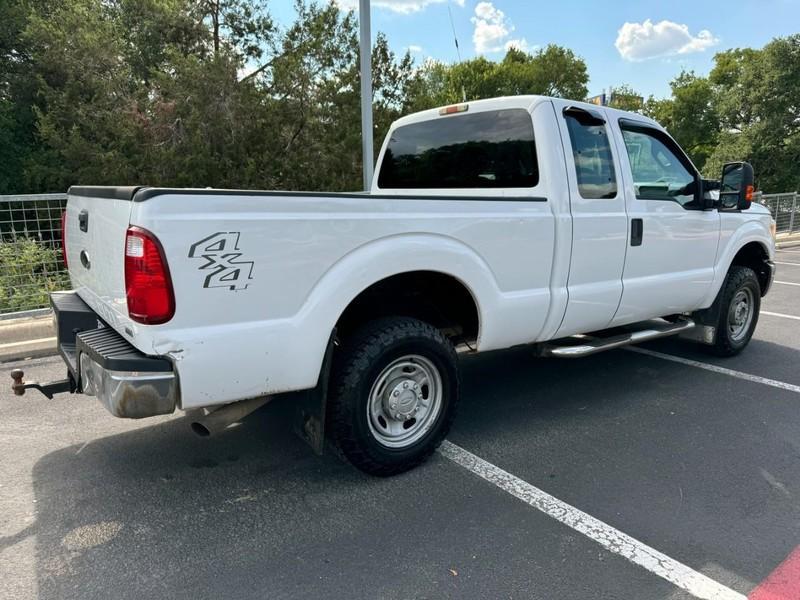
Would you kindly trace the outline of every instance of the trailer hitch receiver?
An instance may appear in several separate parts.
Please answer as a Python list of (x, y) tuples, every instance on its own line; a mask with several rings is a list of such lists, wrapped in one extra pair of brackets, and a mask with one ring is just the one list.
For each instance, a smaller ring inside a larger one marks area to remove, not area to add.
[(20, 369), (13, 369), (10, 374), (13, 381), (12, 390), (16, 396), (23, 396), (28, 389), (36, 389), (49, 399), (53, 399), (54, 394), (68, 392), (73, 393), (76, 388), (74, 382), (71, 378), (45, 383), (41, 383), (33, 381), (29, 382), (24, 381), (24, 372)]

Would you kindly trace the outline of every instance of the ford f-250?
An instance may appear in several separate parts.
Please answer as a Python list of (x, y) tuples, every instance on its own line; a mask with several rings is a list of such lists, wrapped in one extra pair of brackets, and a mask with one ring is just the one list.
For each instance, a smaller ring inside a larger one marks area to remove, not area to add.
[(766, 208), (752, 203), (753, 170), (746, 162), (725, 165), (720, 181), (705, 180), (669, 134), (655, 122), (640, 115), (562, 99), (522, 96), (472, 102), (413, 114), (394, 122), (382, 147), (371, 193), (326, 193), (132, 187), (71, 187), (65, 217), (64, 248), (74, 291), (52, 294), (59, 350), (67, 365), (68, 378), (48, 385), (24, 381), (22, 371), (12, 373), (17, 394), (35, 386), (49, 395), (67, 391), (96, 395), (115, 416), (136, 418), (192, 410), (195, 430), (206, 434), (231, 424), (276, 394), (299, 391), (300, 429), (318, 450), (328, 438), (356, 468), (384, 476), (412, 468), (430, 455), (449, 431), (459, 399), (458, 349), (477, 352), (530, 344), (540, 356), (575, 357), (668, 335), (689, 334), (720, 355), (735, 355), (748, 344), (758, 320), (761, 297), (767, 293), (774, 275), (774, 225)]

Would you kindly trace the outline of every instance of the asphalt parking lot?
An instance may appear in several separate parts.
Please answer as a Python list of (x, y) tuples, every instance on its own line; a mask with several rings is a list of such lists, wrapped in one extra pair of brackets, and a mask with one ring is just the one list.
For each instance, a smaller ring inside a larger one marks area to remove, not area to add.
[(182, 416), (134, 422), (114, 419), (91, 398), (61, 396), (51, 402), (33, 392), (19, 399), (9, 393), (7, 371), (21, 364), (31, 380), (63, 377), (60, 359), (53, 357), (1, 365), (0, 410), (0, 598), (399, 598), (670, 599), (699, 597), (797, 600), (800, 596), (800, 433), (800, 248), (779, 251), (777, 282), (765, 300), (755, 337), (744, 353), (732, 359), (714, 359), (688, 343), (672, 340), (646, 345), (643, 351), (618, 350), (579, 360), (536, 359), (525, 349), (463, 358), (463, 406), (446, 446), (427, 465), (389, 480), (364, 476), (329, 454), (319, 459), (289, 430), (290, 405), (274, 401), (238, 427), (215, 438), (195, 438)]

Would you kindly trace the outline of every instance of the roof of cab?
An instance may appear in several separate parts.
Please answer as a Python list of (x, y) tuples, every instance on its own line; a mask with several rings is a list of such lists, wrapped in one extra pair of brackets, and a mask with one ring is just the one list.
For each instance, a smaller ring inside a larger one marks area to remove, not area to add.
[[(517, 96), (511, 96), (501, 97), (457, 103), (458, 105), (467, 104), (472, 112), (476, 111), (493, 110), (515, 108), (521, 108), (527, 110), (532, 109), (534, 105), (540, 101), (549, 99), (547, 97), (532, 95), (521, 95)], [(407, 115), (396, 120), (392, 126), (395, 127), (440, 117), (439, 110), (445, 106), (441, 106)]]
[[(469, 105), (470, 112), (519, 108), (531, 111), (537, 104), (555, 99), (547, 96), (533, 95), (517, 95), (456, 103)], [(567, 101), (572, 105), (588, 109), (603, 109), (607, 115), (619, 118), (625, 118), (646, 123), (663, 129), (657, 122), (640, 114), (607, 107), (600, 107), (594, 104), (580, 101)], [(396, 120), (392, 125), (392, 129), (412, 123), (438, 118), (442, 116), (439, 111), (443, 106), (410, 114)]]

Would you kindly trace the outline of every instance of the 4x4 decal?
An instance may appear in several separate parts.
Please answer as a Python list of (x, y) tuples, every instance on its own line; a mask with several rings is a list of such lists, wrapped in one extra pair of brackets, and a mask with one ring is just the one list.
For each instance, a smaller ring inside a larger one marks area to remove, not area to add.
[(207, 272), (204, 282), (203, 288), (225, 287), (231, 290), (241, 290), (246, 289), (248, 285), (247, 281), (252, 279), (253, 261), (237, 260), (243, 255), (239, 250), (239, 232), (218, 232), (193, 244), (190, 249), (188, 257), (205, 259), (205, 263), (200, 266), (199, 270)]

